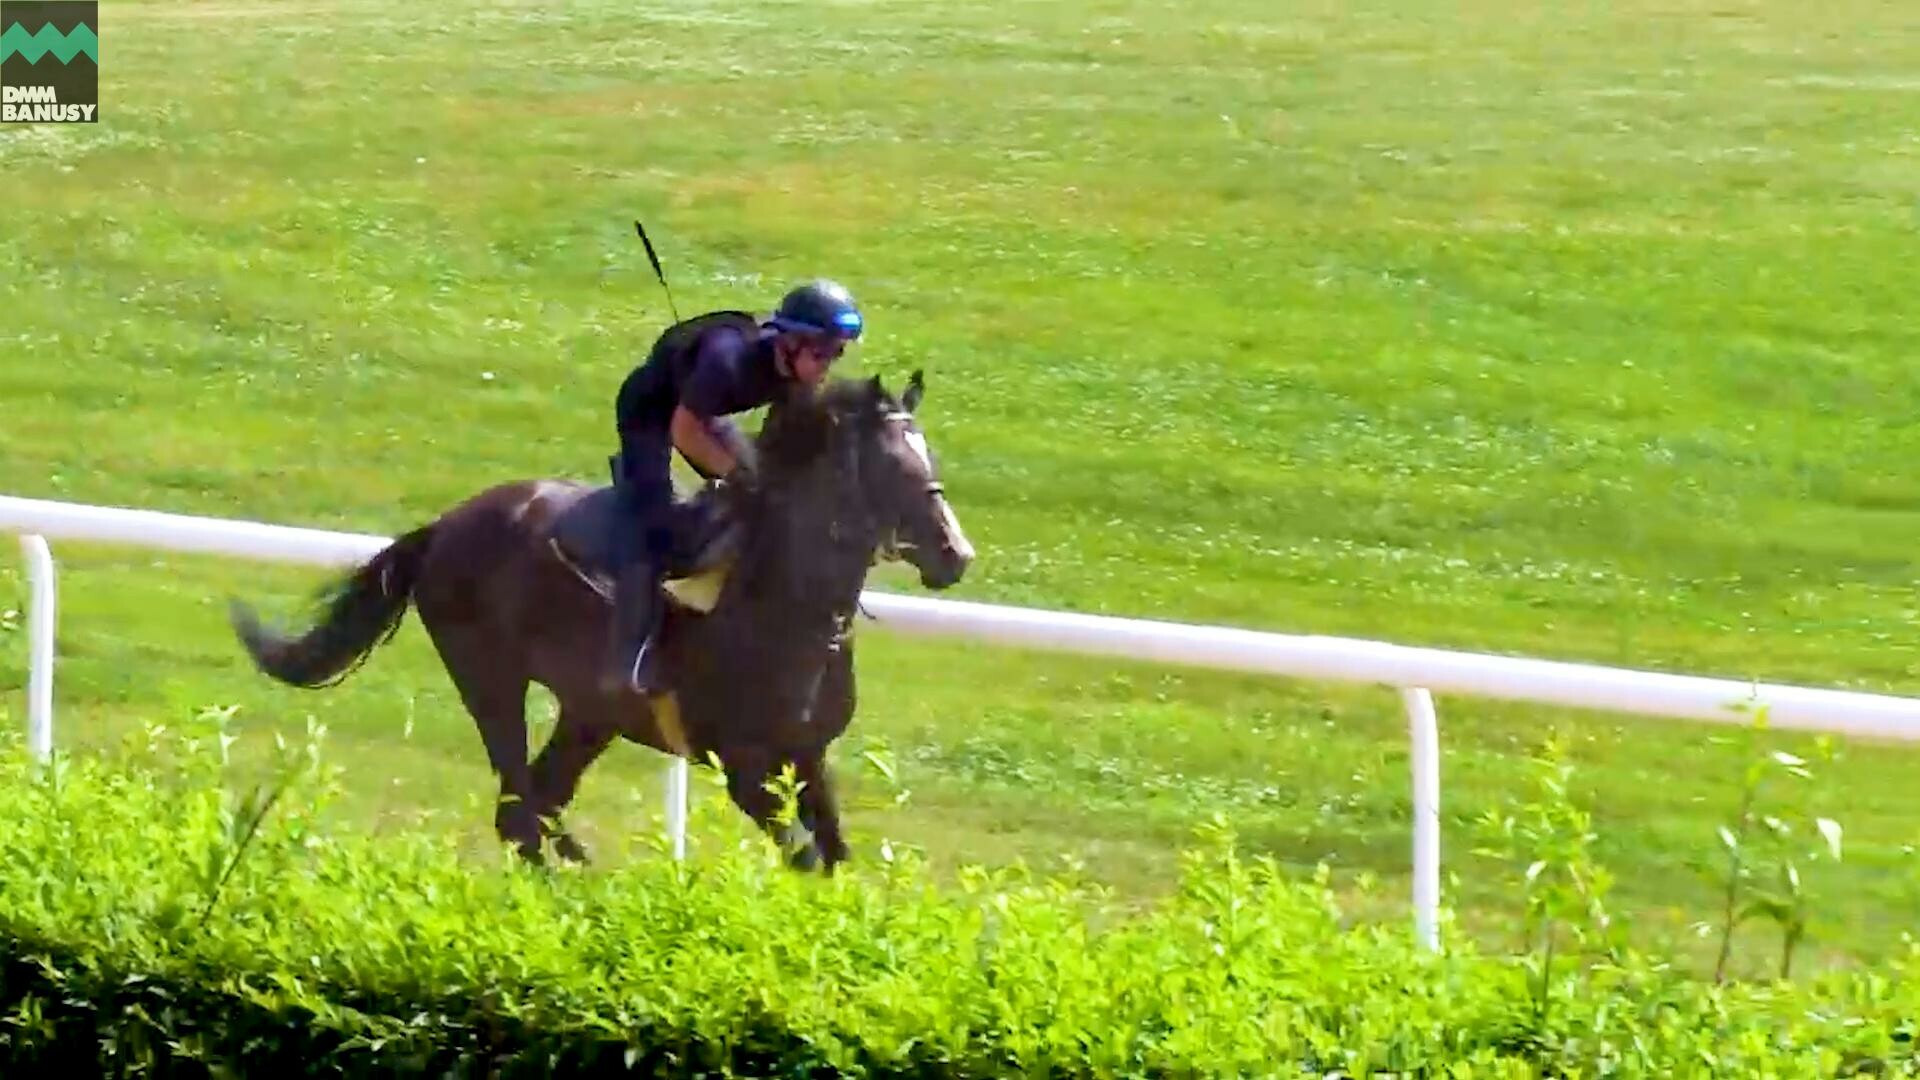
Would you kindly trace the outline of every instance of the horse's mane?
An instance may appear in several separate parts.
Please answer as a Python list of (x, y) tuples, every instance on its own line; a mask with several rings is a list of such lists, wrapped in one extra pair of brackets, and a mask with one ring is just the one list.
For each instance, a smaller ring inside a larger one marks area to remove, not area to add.
[(771, 408), (756, 442), (763, 464), (781, 468), (795, 468), (812, 463), (829, 445), (837, 425), (849, 422), (859, 424), (868, 418), (876, 418), (896, 404), (878, 377), (865, 379), (838, 377), (815, 389), (798, 388)]
[[(758, 497), (736, 508), (745, 517), (746, 543), (736, 563), (734, 590), (752, 591), (752, 583), (770, 571), (775, 561), (786, 556), (813, 559), (826, 554), (825, 549), (811, 548), (801, 553), (782, 549), (774, 519), (790, 513), (836, 512), (837, 507), (811, 502), (812, 510), (802, 509), (822, 493), (814, 482), (823, 466), (836, 477), (843, 476), (841, 462), (827, 459), (854, 448), (844, 440), (848, 435), (856, 439), (875, 428), (878, 420), (898, 403), (877, 378), (864, 379), (840, 377), (814, 388), (799, 387), (771, 407), (754, 442), (765, 483)], [(789, 493), (806, 492), (797, 503)]]
[(864, 379), (837, 377), (831, 380), (820, 389), (816, 397), (821, 407), (838, 414), (845, 414), (894, 404), (891, 394), (885, 390), (879, 376)]

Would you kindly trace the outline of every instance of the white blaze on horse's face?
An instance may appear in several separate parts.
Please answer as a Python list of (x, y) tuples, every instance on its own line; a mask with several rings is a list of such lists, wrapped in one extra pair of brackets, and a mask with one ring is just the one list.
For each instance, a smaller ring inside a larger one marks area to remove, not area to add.
[[(964, 560), (971, 561), (976, 553), (966, 537), (944, 493), (939, 493), (934, 496), (942, 514), (943, 522), (947, 535), (957, 555)], [(929, 478), (933, 478), (934, 470), (928, 442), (922, 432), (909, 427), (903, 434), (907, 444), (919, 458)]]
[(944, 493), (934, 482), (935, 471), (928, 442), (924, 434), (913, 426), (913, 418), (909, 412), (894, 413), (890, 418), (902, 423), (902, 439), (919, 461), (932, 488), (932, 495), (940, 511), (946, 542), (957, 557), (964, 562), (971, 562), (975, 556), (975, 550), (965, 535)]
[(904, 433), (904, 438), (908, 445), (919, 458), (929, 477), (933, 476), (933, 467), (928, 443), (923, 433), (909, 427)]

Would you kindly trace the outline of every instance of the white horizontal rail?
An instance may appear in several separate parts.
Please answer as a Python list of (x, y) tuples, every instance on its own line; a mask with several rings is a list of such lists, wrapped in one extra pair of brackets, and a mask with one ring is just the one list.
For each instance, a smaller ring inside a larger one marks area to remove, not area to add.
[(1078, 614), (927, 598), (867, 593), (862, 602), (880, 621), (907, 632), (988, 640), (1000, 644), (1180, 664), (1241, 672), (1427, 689), (1470, 696), (1678, 718), (1747, 723), (1755, 706), (1768, 705), (1770, 726), (1920, 741), (1920, 698), (1694, 676), (1408, 646), (1341, 637), (1284, 634), (1170, 622)]
[[(1162, 621), (1082, 614), (869, 592), (861, 597), (866, 610), (881, 624), (909, 634), (964, 638), (1006, 645), (1260, 674), (1382, 685), (1400, 690), (1409, 721), (1414, 795), (1414, 904), (1418, 934), (1431, 947), (1437, 947), (1439, 752), (1432, 691), (1558, 706), (1744, 724), (1763, 705), (1773, 727), (1920, 741), (1920, 698), (1694, 676), (1408, 646), (1339, 637), (1285, 634)], [(111, 543), (287, 562), (340, 566), (359, 563), (391, 542), (387, 537), (0, 495), (0, 529), (29, 536)], [(677, 856), (684, 851), (686, 761), (675, 759), (667, 781), (668, 820)], [(43, 607), (51, 642), (51, 562), (36, 568), (36, 621)], [(36, 701), (49, 692), (51, 645), (44, 659), (36, 646), (33, 692)]]
[[(1374, 684), (1588, 709), (1711, 721), (1748, 722), (1747, 709), (1765, 703), (1772, 726), (1920, 741), (1920, 698), (1686, 675), (1410, 646), (1342, 637), (1290, 634), (869, 592), (862, 595), (862, 604), (881, 624), (911, 634), (960, 637), (1008, 645), (1262, 674)], [(366, 559), (390, 542), (389, 537), (0, 496), (0, 531), (302, 563), (344, 565)]]
[(314, 565), (349, 565), (370, 557), (392, 541), (389, 537), (266, 524), (117, 507), (104, 507), (0, 495), (0, 531), (39, 535), (50, 540), (68, 539)]

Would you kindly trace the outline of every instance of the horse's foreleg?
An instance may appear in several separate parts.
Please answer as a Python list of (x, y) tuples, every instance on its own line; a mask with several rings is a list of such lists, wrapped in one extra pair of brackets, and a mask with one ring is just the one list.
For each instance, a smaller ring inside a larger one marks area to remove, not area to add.
[(825, 760), (825, 747), (798, 756), (796, 763), (797, 778), (804, 784), (799, 797), (800, 820), (813, 835), (815, 847), (824, 863), (824, 868), (830, 875), (835, 865), (849, 858), (849, 850), (843, 838), (829, 767)]
[(774, 769), (775, 756), (766, 749), (758, 747), (737, 746), (724, 749), (720, 755), (726, 774), (729, 793), (735, 804), (780, 846), (781, 851), (789, 853), (791, 862), (799, 869), (812, 869), (817, 860), (813, 844), (798, 845), (793, 823), (782, 824), (778, 819), (780, 807), (779, 797), (767, 788)]
[(799, 778), (805, 785), (801, 794), (801, 818), (812, 834), (827, 871), (850, 856), (843, 838), (830, 770), (826, 762), (827, 746), (850, 726), (856, 702), (852, 637), (848, 634), (828, 656), (810, 706), (810, 720), (821, 741), (814, 749), (798, 756), (795, 763)]

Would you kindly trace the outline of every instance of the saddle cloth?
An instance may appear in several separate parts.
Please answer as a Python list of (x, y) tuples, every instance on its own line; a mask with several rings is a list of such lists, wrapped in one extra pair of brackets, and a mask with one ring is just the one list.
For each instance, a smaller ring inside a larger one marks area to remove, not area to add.
[[(670, 603), (703, 613), (713, 608), (739, 545), (739, 528), (724, 511), (711, 487), (685, 500), (675, 502), (667, 512), (672, 540), (661, 586)], [(610, 600), (614, 594), (615, 529), (632, 526), (621, 519), (616, 489), (604, 484), (574, 496), (554, 514), (547, 541), (558, 557), (584, 582)]]

